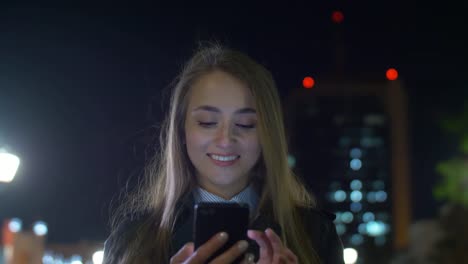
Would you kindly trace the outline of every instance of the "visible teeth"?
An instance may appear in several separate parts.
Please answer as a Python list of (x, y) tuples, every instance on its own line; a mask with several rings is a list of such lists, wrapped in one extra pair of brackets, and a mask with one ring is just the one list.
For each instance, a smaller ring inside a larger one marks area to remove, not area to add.
[(223, 161), (230, 161), (234, 160), (239, 156), (221, 156), (211, 154), (210, 157), (216, 160)]

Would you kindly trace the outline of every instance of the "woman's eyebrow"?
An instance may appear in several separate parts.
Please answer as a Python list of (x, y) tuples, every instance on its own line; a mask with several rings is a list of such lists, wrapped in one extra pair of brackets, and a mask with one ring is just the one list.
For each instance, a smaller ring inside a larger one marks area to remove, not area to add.
[(237, 114), (255, 114), (256, 112), (256, 110), (252, 108), (246, 107), (248, 108), (242, 108), (234, 112)]
[[(203, 106), (199, 106), (192, 110), (192, 112), (203, 111), (207, 111), (217, 113), (221, 113), (221, 110), (218, 108), (213, 106), (205, 105), (201, 105)], [(235, 111), (235, 114), (248, 114), (250, 113), (255, 114), (256, 112), (256, 110), (252, 108), (248, 107), (244, 108), (242, 108)]]

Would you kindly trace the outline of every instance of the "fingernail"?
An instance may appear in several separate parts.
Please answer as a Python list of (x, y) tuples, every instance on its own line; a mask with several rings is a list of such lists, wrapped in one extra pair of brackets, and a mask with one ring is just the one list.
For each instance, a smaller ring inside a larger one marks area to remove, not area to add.
[(254, 263), (254, 259), (255, 259), (254, 255), (250, 253), (248, 253), (247, 255), (246, 253), (246, 258), (248, 263)]
[(238, 245), (237, 244), (239, 250), (242, 251), (246, 250), (248, 246), (248, 242), (244, 240), (243, 240), (239, 242)]
[(228, 234), (226, 232), (222, 232), (218, 235), (218, 239), (223, 242), (227, 240)]

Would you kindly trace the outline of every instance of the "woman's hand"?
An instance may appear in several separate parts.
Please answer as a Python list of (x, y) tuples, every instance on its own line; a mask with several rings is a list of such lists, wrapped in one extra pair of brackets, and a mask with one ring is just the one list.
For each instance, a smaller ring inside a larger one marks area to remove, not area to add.
[[(190, 242), (185, 245), (171, 258), (170, 263), (173, 264), (177, 264), (181, 263), (186, 264), (201, 264), (206, 262), (206, 260), (225, 244), (228, 239), (227, 233), (221, 232), (214, 236), (195, 251), (194, 250), (194, 244)], [(231, 263), (245, 252), (248, 247), (248, 243), (242, 239), (234, 245), (229, 249), (209, 263), (213, 263), (211, 264)]]
[(265, 264), (294, 263), (298, 263), (297, 257), (291, 250), (284, 246), (280, 238), (272, 229), (268, 228), (264, 232), (253, 230), (248, 230), (248, 237), (251, 239), (256, 241), (260, 248), (260, 254), (258, 264)]

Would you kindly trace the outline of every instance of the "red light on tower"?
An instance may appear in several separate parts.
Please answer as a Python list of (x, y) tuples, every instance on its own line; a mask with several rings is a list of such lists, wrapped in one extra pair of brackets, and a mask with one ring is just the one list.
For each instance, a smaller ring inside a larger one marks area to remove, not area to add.
[(397, 79), (398, 77), (398, 72), (397, 70), (393, 68), (390, 68), (386, 71), (386, 75), (387, 79), (392, 81)]
[(309, 89), (311, 89), (315, 84), (315, 80), (311, 77), (308, 76), (304, 78), (302, 82), (304, 88)]
[(343, 22), (344, 18), (344, 16), (342, 12), (340, 11), (333, 11), (332, 16), (332, 18), (331, 16), (333, 22), (337, 24), (339, 24)]

